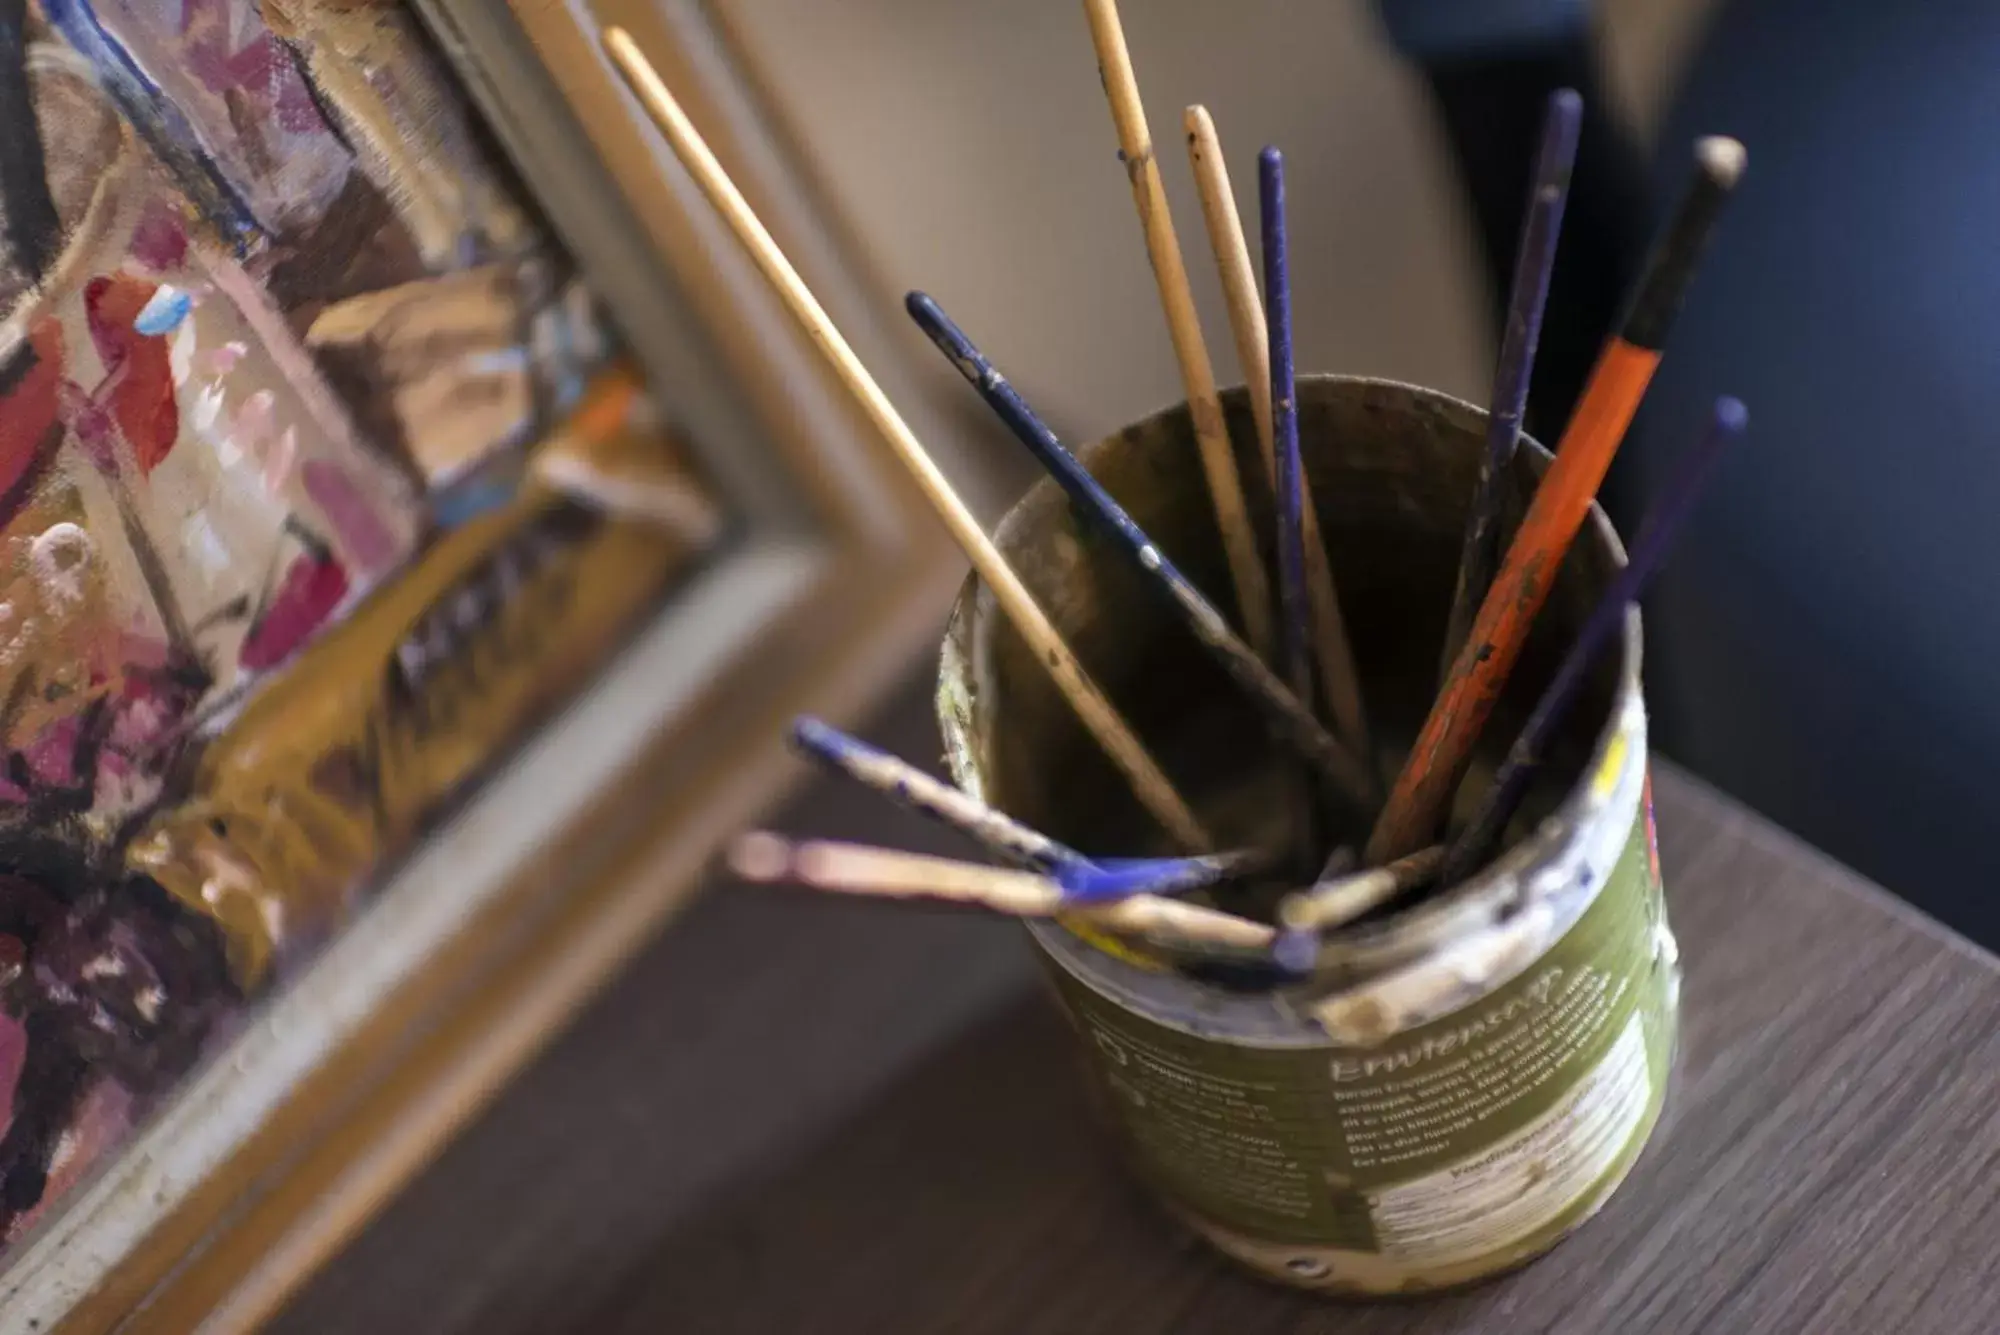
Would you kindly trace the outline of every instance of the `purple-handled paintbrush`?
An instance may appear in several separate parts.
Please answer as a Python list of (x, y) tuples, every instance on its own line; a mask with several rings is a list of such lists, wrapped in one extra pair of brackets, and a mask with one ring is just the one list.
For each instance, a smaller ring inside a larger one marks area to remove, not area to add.
[[(1277, 148), (1267, 145), (1259, 154), (1260, 223), (1267, 318), (1274, 460), (1276, 467), (1276, 531), (1280, 590), (1279, 645), (1281, 666), (1297, 699), (1311, 700), (1313, 687), (1310, 653), (1310, 604), (1306, 581), (1303, 468), (1298, 428), (1283, 156)], [(1309, 777), (1297, 809), (1300, 871), (1309, 871), (1318, 841)]]
[(1298, 428), (1288, 257), (1283, 156), (1277, 148), (1266, 146), (1259, 155), (1260, 218), (1270, 359), (1273, 441), (1277, 467), (1277, 537), (1281, 612), (1281, 666), (1295, 695), (1303, 701), (1313, 698), (1309, 649), (1309, 607), (1305, 575), (1302, 469)]
[(1694, 447), (1680, 456), (1643, 520), (1626, 563), (1606, 588), (1502, 763), (1472, 822), (1453, 840), (1438, 879), (1447, 886), (1463, 879), (1488, 857), (1539, 770), (1546, 749), (1580, 689), (1597, 654), (1624, 626), (1626, 611), (1659, 568), (1676, 535), (1699, 496), (1705, 478), (1723, 450), (1744, 432), (1748, 413), (1739, 399), (1718, 398), (1706, 433)]
[(1542, 128), (1492, 388), (1485, 444), (1464, 537), (1459, 570), (1443, 648), (1441, 671), (1448, 671), (1464, 643), (1499, 561), (1502, 500), (1506, 473), (1518, 443), (1579, 137), (1583, 101), (1573, 89), (1561, 89), (1550, 96)]

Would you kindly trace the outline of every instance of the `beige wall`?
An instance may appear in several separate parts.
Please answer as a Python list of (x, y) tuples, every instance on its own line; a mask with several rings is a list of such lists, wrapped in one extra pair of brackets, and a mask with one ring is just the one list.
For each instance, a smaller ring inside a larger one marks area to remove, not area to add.
[[(719, 6), (752, 56), (781, 117), (803, 142), (818, 181), (868, 250), (876, 275), (892, 288), (930, 290), (1065, 433), (1087, 438), (1181, 396), (1079, 0), (722, 0)], [(1390, 375), (1482, 398), (1488, 357), (1469, 221), (1419, 84), (1388, 52), (1363, 1), (1125, 0), (1125, 24), (1220, 380), (1240, 380), (1182, 147), (1181, 108), (1200, 99), (1215, 113), (1255, 248), (1255, 151), (1268, 141), (1287, 149), (1299, 368)], [(1614, 0), (1601, 5), (1609, 71), (1643, 126), (1652, 113), (1710, 0)]]

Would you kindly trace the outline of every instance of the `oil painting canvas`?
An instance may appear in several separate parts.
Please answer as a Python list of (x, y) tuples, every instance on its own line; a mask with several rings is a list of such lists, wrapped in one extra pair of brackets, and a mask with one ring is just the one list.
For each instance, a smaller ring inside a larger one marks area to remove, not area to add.
[(0, 1125), (0, 1241), (17, 1239), (368, 901), (369, 888), (498, 760), (585, 684), (638, 622), (729, 533), (727, 518), (414, 16), (397, 0), (0, 0)]

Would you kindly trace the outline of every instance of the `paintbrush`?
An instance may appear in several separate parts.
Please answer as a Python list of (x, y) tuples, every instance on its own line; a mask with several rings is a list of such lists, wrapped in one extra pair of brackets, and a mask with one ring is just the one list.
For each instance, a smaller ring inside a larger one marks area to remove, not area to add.
[(731, 869), (744, 880), (761, 883), (790, 882), (818, 890), (873, 897), (930, 899), (983, 908), (1016, 917), (1044, 917), (1073, 913), (1081, 920), (1110, 932), (1161, 938), (1196, 945), (1257, 948), (1268, 946), (1275, 933), (1270, 926), (1204, 907), (1152, 895), (1138, 895), (1109, 904), (1079, 906), (1057, 881), (1036, 874), (862, 845), (824, 841), (792, 842), (768, 832), (751, 832), (733, 841), (728, 858)]
[[(210, 226), (233, 256), (241, 259), (261, 233), (260, 225), (236, 187), (203, 148), (204, 141), (174, 98), (165, 94), (115, 36), (97, 11), (103, 7), (83, 0), (40, 0), (41, 17), (91, 68), (90, 81), (103, 89), (128, 125), (174, 182), (190, 211)], [(7, 136), (20, 132), (16, 124), (2, 121)]]
[(1072, 903), (1079, 905), (1104, 904), (1138, 896), (1187, 896), (1270, 870), (1277, 860), (1266, 850), (1249, 848), (1214, 854), (1175, 858), (1105, 859), (1081, 866), (1065, 867), (1050, 874), (1064, 888)]
[(1711, 136), (1696, 144), (1696, 173), (1665, 234), (1649, 258), (1629, 309), (1598, 361), (1551, 464), (1536, 491), (1514, 539), (1368, 841), (1364, 860), (1381, 864), (1432, 842), (1483, 728), (1599, 486), (1661, 356), (1662, 346), (1722, 207), (1743, 172), (1746, 153), (1736, 140)]
[(1561, 89), (1550, 97), (1542, 128), (1492, 388), (1485, 440), (1463, 542), (1460, 563), (1440, 664), (1440, 674), (1447, 673), (1469, 633), (1474, 614), (1489, 587), (1500, 553), (1501, 508), (1507, 474), (1519, 440), (1579, 137), (1583, 102), (1575, 90)]
[(1305, 574), (1302, 477), (1294, 368), (1283, 159), (1278, 149), (1267, 145), (1259, 155), (1260, 213), (1268, 325), (1271, 411), (1277, 474), (1276, 492), (1281, 661), (1296, 695), (1310, 699), (1309, 616)]
[[(1269, 379), (1274, 457), (1277, 470), (1275, 505), (1280, 597), (1279, 637), (1281, 665), (1298, 699), (1311, 699), (1312, 671), (1308, 648), (1310, 616), (1305, 577), (1303, 491), (1294, 368), (1283, 159), (1277, 148), (1266, 146), (1259, 155), (1260, 224), (1266, 296)], [(1319, 837), (1310, 779), (1294, 799), (1299, 805), (1293, 820), (1299, 843), (1299, 872), (1309, 874)], [(1372, 780), (1372, 768), (1363, 766)]]
[(1259, 654), (1269, 658), (1273, 643), (1270, 619), (1270, 589), (1247, 508), (1210, 363), (1115, 0), (1084, 0), (1101, 77), (1121, 145), (1120, 155), (1128, 176), (1181, 375), (1199, 451), (1247, 639)]
[(1324, 878), (1312, 887), (1286, 896), (1277, 907), (1279, 934), (1273, 954), (1286, 967), (1302, 973), (1310, 970), (1318, 954), (1320, 934), (1361, 918), (1435, 876), (1447, 855), (1444, 846), (1433, 846), (1380, 867)]
[[(1268, 330), (1255, 274), (1215, 125), (1205, 107), (1189, 106), (1184, 114), (1190, 160), (1223, 290), (1230, 325), (1245, 380), (1268, 483), (1274, 496), (1278, 487), (1278, 469), (1273, 431)], [(1374, 775), (1374, 748), (1349, 639), (1320, 526), (1308, 474), (1301, 468), (1299, 483), (1305, 566), (1315, 667), (1333, 731), (1367, 762)]]
[(997, 855), (1022, 866), (1044, 872), (1091, 865), (1082, 854), (891, 755), (816, 718), (799, 715), (792, 724), (791, 741), (798, 751), (891, 801), (967, 835)]
[(1195, 814), (1080, 662), (839, 331), (752, 210), (630, 35), (612, 26), (602, 35), (605, 52), (682, 162), (794, 316), (816, 344), (936, 512), (1006, 616), (1093, 737), (1123, 773), (1140, 800), (1180, 844), (1202, 853), (1213, 845)]
[(1747, 428), (1747, 413), (1741, 401), (1726, 396), (1716, 401), (1708, 428), (1696, 445), (1681, 455), (1643, 519), (1627, 561), (1605, 589), (1503, 761), (1472, 821), (1452, 842), (1439, 878), (1446, 886), (1464, 879), (1488, 858), (1538, 773), (1557, 729), (1582, 688), (1593, 662), (1626, 623), (1627, 612), (1659, 569), (1720, 454)]
[(1299, 695), (1290, 692), (1248, 645), (1234, 635), (1223, 617), (1065, 447), (1007, 380), (929, 296), (913, 291), (905, 301), (909, 314), (1070, 497), (1080, 515), (1105, 534), (1135, 562), (1145, 577), (1165, 594), (1184, 625), (1263, 711), (1275, 735), (1340, 787), (1357, 805), (1368, 808), (1373, 794), (1372, 774), (1364, 763), (1322, 727)]
[(967, 835), (1001, 857), (1054, 878), (1077, 903), (1103, 902), (1141, 893), (1174, 894), (1198, 890), (1259, 871), (1269, 864), (1269, 856), (1253, 849), (1191, 858), (1091, 859), (890, 754), (811, 716), (797, 717), (790, 735), (796, 749), (831, 770), (911, 811), (937, 821)]

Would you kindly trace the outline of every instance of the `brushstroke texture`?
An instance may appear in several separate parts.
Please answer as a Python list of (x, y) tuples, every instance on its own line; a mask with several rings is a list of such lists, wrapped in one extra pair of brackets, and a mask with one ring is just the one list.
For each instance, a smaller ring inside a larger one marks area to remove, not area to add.
[(105, 88), (133, 128), (168, 169), (193, 206), (240, 259), (259, 230), (249, 208), (201, 148), (201, 141), (183, 114), (168, 101), (127, 50), (108, 33), (87, 0), (41, 0), (45, 16), (61, 35), (94, 66)]
[(325, 213), (355, 173), (355, 158), (324, 117), (290, 51), (269, 31), (256, 0), (91, 0), (100, 27), (145, 71), (160, 98), (185, 119), (195, 136), (192, 142), (241, 199), (260, 229), (275, 236), (297, 235)]
[(461, 110), (442, 93), (443, 84), (401, 6), (376, 3), (329, 4), (324, 0), (262, 0), (261, 15), (270, 30), (297, 52), (315, 89), (364, 173), (384, 194), (414, 238), (429, 268), (450, 268), (518, 254), (533, 232), (527, 218), (487, 169)]

